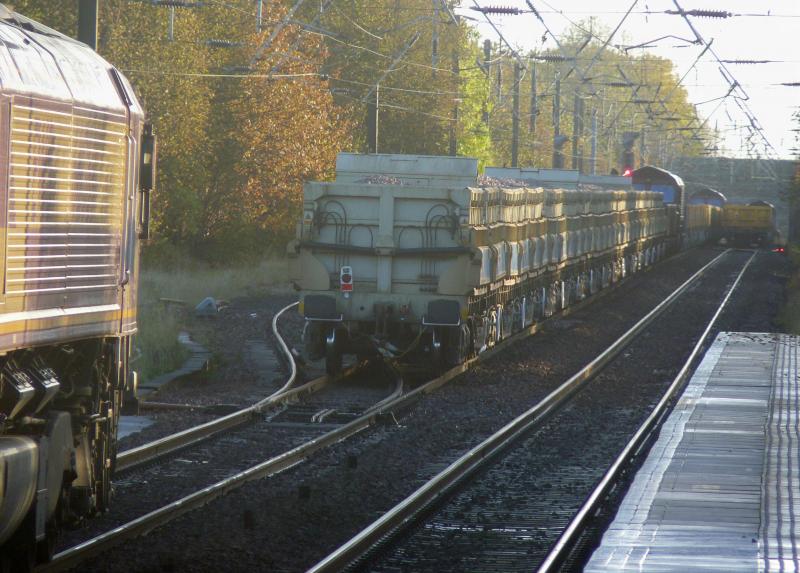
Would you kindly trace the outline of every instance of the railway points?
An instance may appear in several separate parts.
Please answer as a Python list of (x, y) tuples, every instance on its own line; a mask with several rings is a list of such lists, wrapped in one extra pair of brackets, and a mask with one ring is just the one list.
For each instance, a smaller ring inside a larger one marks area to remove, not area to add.
[[(105, 566), (100, 563), (112, 563), (119, 559), (126, 559), (128, 563), (137, 563), (139, 567), (168, 566), (173, 565), (182, 567), (181, 562), (187, 565), (180, 553), (168, 548), (177, 540), (198, 535), (198, 527), (209, 533), (221, 525), (220, 518), (227, 524), (233, 518), (234, 530), (242, 542), (252, 543), (254, 535), (264, 528), (264, 534), (270, 536), (278, 534), (272, 527), (269, 521), (265, 522), (260, 508), (275, 516), (281, 515), (280, 522), (286, 527), (301, 534), (305, 530), (314, 531), (320, 528), (312, 524), (303, 525), (296, 520), (301, 516), (291, 516), (292, 511), (304, 512), (306, 508), (313, 511), (313, 521), (321, 526), (327, 522), (327, 518), (316, 512), (320, 510), (320, 496), (325, 490), (323, 482), (336, 489), (336, 493), (329, 491), (324, 496), (328, 501), (323, 504), (333, 509), (345, 499), (350, 499), (351, 503), (356, 503), (351, 495), (340, 495), (338, 488), (344, 488), (344, 479), (354, 481), (353, 485), (364, 497), (363, 502), (368, 508), (377, 492), (372, 488), (364, 488), (362, 472), (372, 473), (372, 467), (380, 459), (386, 464), (385, 469), (393, 472), (397, 464), (389, 458), (383, 458), (388, 451), (385, 447), (377, 448), (378, 444), (385, 439), (387, 431), (400, 435), (408, 434), (411, 439), (419, 432), (413, 428), (419, 425), (421, 418), (412, 414), (410, 418), (398, 415), (397, 422), (401, 425), (395, 428), (395, 422), (390, 422), (389, 426), (377, 426), (377, 431), (364, 434), (355, 443), (370, 444), (365, 451), (364, 446), (352, 447), (343, 442), (331, 447), (327, 453), (322, 451), (314, 457), (319, 459), (300, 466), (295, 466), (291, 471), (246, 486), (248, 493), (243, 495), (249, 499), (259, 499), (255, 513), (256, 530), (239, 529), (236, 523), (241, 519), (240, 510), (235, 509), (243, 498), (241, 494), (230, 496), (214, 502), (203, 512), (202, 527), (198, 521), (199, 517), (196, 512), (180, 518), (175, 525), (168, 525), (160, 530), (158, 534), (148, 536), (146, 540), (120, 546), (111, 551), (100, 551), (105, 555), (99, 559), (95, 558), (81, 566), (89, 571), (100, 570)], [(610, 312), (610, 316), (618, 316), (624, 307), (611, 305), (616, 298), (628, 299), (628, 308), (632, 302), (657, 284), (659, 275), (674, 275), (676, 270), (687, 264), (689, 259), (697, 258), (697, 253), (690, 253), (664, 262), (664, 269), (653, 268), (653, 274), (645, 273), (621, 285), (619, 290), (609, 291), (610, 297), (603, 297), (603, 302), (596, 302), (588, 306), (578, 305), (574, 307), (576, 319), (569, 318), (566, 322), (583, 325), (587, 317)], [(521, 345), (530, 349), (533, 343), (543, 349), (554, 346), (547, 340), (557, 333), (560, 337), (569, 336), (570, 332), (562, 332), (561, 328), (549, 329), (545, 327), (542, 333)], [(434, 414), (430, 407), (431, 398), (425, 398), (425, 403), (410, 410), (422, 409), (426, 413), (424, 417), (442, 418), (459, 427), (457, 411), (449, 411), (446, 415)], [(449, 404), (451, 408), (456, 394), (467, 400), (475, 392), (468, 392), (463, 380), (460, 384), (450, 385), (442, 389), (451, 396), (440, 405)], [(210, 548), (200, 553), (201, 557), (197, 557), (210, 566), (223, 565), (212, 556), (216, 554), (212, 548), (219, 546), (219, 541), (214, 541), (209, 537), (204, 537), (203, 543)], [(343, 529), (352, 525), (354, 517), (350, 515), (359, 513), (354, 505), (348, 505), (347, 510), (339, 509), (336, 513)], [(768, 254), (756, 258), (756, 262), (763, 261), (755, 266), (754, 275), (762, 276), (765, 269), (771, 268), (769, 261), (783, 260)], [(506, 355), (514, 355), (513, 347), (503, 350), (501, 344), (495, 353), (494, 364), (499, 360), (513, 363), (516, 359)], [(497, 397), (493, 390), (485, 397), (484, 416), (496, 416), (494, 403)], [(738, 266), (749, 257), (746, 253), (731, 253), (726, 264), (730, 270)], [(132, 555), (128, 549), (146, 545), (152, 548), (145, 554), (135, 551)], [(300, 504), (296, 501), (300, 484), (309, 497), (302, 498)], [(274, 557), (282, 554), (280, 549), (273, 547), (267, 552)], [(417, 442), (426, 452), (434, 444), (426, 444), (427, 440)], [(265, 551), (273, 544), (265, 539), (255, 544), (263, 545)], [(324, 534), (319, 530), (314, 536), (323, 539), (330, 538), (330, 533)], [(667, 313), (674, 321), (681, 322), (681, 318), (673, 313)], [(701, 287), (700, 291), (695, 288), (689, 292), (708, 292), (706, 287)], [(726, 282), (730, 285), (730, 279), (724, 280), (720, 278), (720, 287)], [(376, 474), (377, 483), (385, 483), (378, 477), (385, 473)], [(285, 503), (279, 500), (282, 495), (288, 496)], [(742, 286), (752, 290), (753, 286), (748, 283)], [(611, 308), (604, 312), (603, 307), (610, 304)], [(540, 355), (538, 360), (547, 360), (545, 355)], [(476, 378), (475, 374), (468, 374), (467, 378)], [(378, 450), (374, 455), (368, 452), (373, 449)], [(687, 307), (688, 315), (695, 314)], [(318, 479), (308, 479), (312, 476), (319, 476)], [(476, 372), (483, 370), (486, 375), (485, 368), (479, 368)], [(351, 467), (350, 458), (356, 462)], [(639, 291), (638, 295), (632, 298), (633, 293)], [(763, 291), (763, 285), (755, 289)], [(477, 429), (473, 424), (466, 427)], [(579, 326), (582, 331), (587, 326)], [(340, 478), (335, 475), (342, 472)], [(305, 543), (298, 539), (296, 543)], [(711, 258), (706, 255), (706, 262)], [(650, 281), (650, 288), (645, 286)], [(311, 564), (306, 561), (305, 567)], [(438, 392), (430, 396), (438, 396)], [(658, 347), (657, 341), (652, 342)], [(250, 562), (247, 558), (243, 563)], [(420, 396), (427, 394), (423, 391)], [(491, 388), (484, 386), (484, 390)], [(259, 549), (256, 554), (263, 551)]]
[[(125, 539), (129, 539), (178, 518), (189, 509), (206, 503), (218, 496), (239, 487), (251, 479), (275, 474), (288, 468), (307, 458), (314, 452), (340, 442), (346, 437), (357, 434), (381, 420), (385, 415), (371, 407), (363, 416), (282, 454), (277, 455), (259, 464), (178, 500), (173, 503), (158, 508), (127, 523), (113, 525), (114, 529), (56, 555), (55, 560), (49, 570), (58, 570), (81, 562), (88, 557), (102, 553)], [(383, 406), (383, 411), (402, 410), (451, 380), (467, 368), (462, 366), (394, 398)], [(727, 254), (721, 251), (706, 254), (703, 270), (707, 272), (715, 268)], [(481, 361), (503, 351), (509, 345), (501, 344), (480, 356)], [(587, 307), (581, 304), (573, 306), (574, 311)], [(525, 332), (512, 339), (517, 342)], [(687, 281), (683, 286), (684, 291), (691, 281)]]
[[(541, 401), (469, 451), (312, 568), (313, 573), (347, 570), (368, 571), (391, 571), (404, 568), (417, 571), (437, 571), (444, 553), (450, 554), (448, 569), (471, 568), (495, 571), (524, 571), (534, 567), (553, 540), (552, 534), (569, 521), (574, 501), (581, 501), (581, 493), (605, 468), (605, 460), (617, 449), (616, 440), (594, 440), (589, 434), (627, 436), (625, 427), (637, 427), (628, 410), (647, 410), (648, 401), (657, 402), (670, 384), (658, 384), (659, 375), (642, 377), (640, 370), (625, 372), (625, 363), (647, 355), (676, 329), (675, 321), (685, 321), (689, 312), (705, 315), (699, 332), (686, 331), (687, 344), (696, 338), (698, 347), (714, 324), (755, 257), (755, 253), (728, 253), (727, 268), (713, 269), (706, 283), (696, 280), (709, 270), (705, 267), (591, 362)], [(708, 307), (689, 310), (686, 302), (700, 288), (709, 293)], [(643, 399), (634, 405), (618, 395), (611, 404), (609, 393), (624, 395), (640, 393)], [(670, 318), (657, 320), (668, 308)]]

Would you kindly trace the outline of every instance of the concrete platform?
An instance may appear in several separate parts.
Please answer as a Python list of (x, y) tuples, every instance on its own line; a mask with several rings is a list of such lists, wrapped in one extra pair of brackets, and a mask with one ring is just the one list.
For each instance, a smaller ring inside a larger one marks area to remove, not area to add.
[(694, 572), (699, 571), (747, 572), (764, 571), (800, 572), (800, 416), (800, 380), (797, 361), (800, 337), (776, 334), (744, 333), (719, 333), (664, 426), (645, 463), (638, 472), (614, 520), (584, 571)]

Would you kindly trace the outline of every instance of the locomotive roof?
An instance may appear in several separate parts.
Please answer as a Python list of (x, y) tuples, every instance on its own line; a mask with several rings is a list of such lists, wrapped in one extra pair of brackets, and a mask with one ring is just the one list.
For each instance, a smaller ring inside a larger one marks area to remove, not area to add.
[(27, 95), (120, 112), (124, 112), (128, 106), (136, 113), (141, 114), (141, 109), (130, 84), (114, 67), (86, 45), (13, 11), (0, 3), (0, 90), (5, 93)]
[(14, 11), (3, 4), (0, 4), (0, 20), (22, 29), (44, 35), (56, 37), (60, 39), (78, 44), (84, 45), (76, 40), (42, 24)]
[(684, 182), (678, 175), (663, 169), (653, 166), (647, 165), (633, 171), (632, 176), (632, 180), (633, 184), (648, 184), (673, 185), (679, 187), (684, 187)]

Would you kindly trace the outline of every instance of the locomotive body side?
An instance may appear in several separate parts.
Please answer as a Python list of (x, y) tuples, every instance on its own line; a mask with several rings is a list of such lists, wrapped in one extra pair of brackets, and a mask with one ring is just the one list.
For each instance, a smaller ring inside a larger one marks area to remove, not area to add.
[(128, 370), (133, 335), (136, 331), (138, 240), (144, 222), (139, 184), (140, 144), (143, 137), (143, 112), (126, 78), (88, 47), (0, 7), (0, 216), (4, 233), (0, 234), (0, 355), (0, 461), (7, 470), (0, 507), (0, 552), (4, 559), (17, 559), (34, 551), (41, 562), (49, 558), (57, 531), (65, 521), (76, 522), (108, 506), (115, 455), (117, 424), (124, 392), (132, 392), (135, 379)]
[(335, 182), (306, 184), (304, 210), (296, 241), (289, 246), (292, 278), (301, 291), (301, 311), (306, 319), (305, 343), (311, 359), (324, 356), (332, 373), (341, 366), (341, 353), (366, 353), (376, 346), (396, 355), (406, 356), (415, 348), (423, 362), (452, 365), (521, 328), (652, 262), (664, 252), (668, 226), (660, 194), (646, 191), (551, 189), (532, 186), (478, 186), (477, 160), (465, 158), (340, 154)]

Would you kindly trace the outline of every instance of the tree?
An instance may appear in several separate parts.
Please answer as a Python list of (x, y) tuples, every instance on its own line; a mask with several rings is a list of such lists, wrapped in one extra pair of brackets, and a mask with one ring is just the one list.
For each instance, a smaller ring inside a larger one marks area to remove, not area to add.
[[(261, 32), (257, 31), (252, 0), (230, 0), (171, 7), (127, 0), (106, 0), (100, 4), (98, 51), (131, 79), (160, 140), (159, 183), (153, 202), (154, 229), (159, 240), (219, 260), (260, 253), (289, 239), (299, 214), (303, 181), (332, 177), (337, 152), (366, 149), (366, 111), (379, 83), (380, 152), (448, 155), (454, 142), (458, 154), (477, 157), (482, 166), (510, 164), (513, 90), (520, 88), (519, 166), (550, 166), (553, 149), (553, 117), (556, 77), (561, 85), (561, 133), (576, 137), (575, 162), (588, 172), (592, 114), (597, 114), (597, 169), (602, 173), (619, 166), (623, 131), (644, 132), (644, 161), (664, 165), (672, 156), (702, 153), (710, 132), (699, 120), (669, 61), (645, 53), (633, 55), (602, 46), (593, 23), (579, 23), (559, 41), (564, 51), (553, 48), (522, 56), (524, 65), (518, 87), (513, 84), (514, 56), (497, 43), (486, 62), (476, 31), (452, 13), (452, 0), (364, 0), (304, 2), (290, 15), (295, 0), (267, 3)], [(19, 0), (16, 9), (72, 36), (76, 30), (75, 0)], [(573, 129), (574, 102), (579, 102), (578, 127)], [(536, 69), (535, 110), (530, 79)], [(566, 146), (566, 167), (570, 167), (572, 147)], [(588, 79), (580, 72), (592, 62)]]
[[(153, 225), (157, 241), (173, 243), (201, 255), (227, 260), (238, 255), (262, 255), (266, 249), (284, 244), (293, 231), (293, 223), (299, 212), (303, 181), (330, 176), (337, 151), (351, 146), (350, 125), (336, 106), (321, 70), (327, 55), (319, 37), (303, 34), (298, 26), (283, 26), (262, 59), (250, 70), (248, 64), (258, 48), (286, 17), (286, 8), (273, 3), (263, 31), (257, 34), (250, 0), (232, 0), (219, 4), (174, 8), (124, 0), (107, 0), (100, 4), (98, 51), (129, 77), (159, 138), (158, 190), (153, 200)], [(16, 8), (70, 35), (76, 34), (75, 4), (67, 1), (23, 0)], [(279, 60), (287, 62), (279, 75), (266, 79)], [(168, 33), (170, 14), (174, 14), (171, 38)]]

